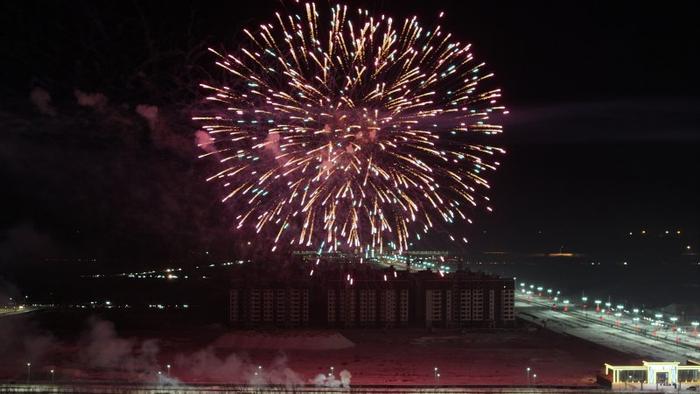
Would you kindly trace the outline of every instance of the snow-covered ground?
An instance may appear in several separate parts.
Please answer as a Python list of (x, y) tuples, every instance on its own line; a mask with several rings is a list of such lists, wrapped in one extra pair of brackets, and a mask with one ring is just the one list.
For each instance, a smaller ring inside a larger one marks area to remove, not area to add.
[[(21, 382), (26, 379), (26, 361), (32, 361), (31, 379), (38, 382), (50, 380), (49, 369), (55, 369), (55, 379), (62, 381), (105, 381), (156, 382), (171, 379), (187, 383), (292, 384), (310, 384), (331, 373), (338, 382), (343, 371), (353, 384), (432, 385), (437, 383), (449, 385), (524, 385), (528, 382), (526, 368), (530, 368), (531, 384), (591, 386), (604, 363), (637, 363), (642, 360), (576, 338), (533, 327), (503, 330), (461, 332), (457, 330), (395, 329), (295, 330), (243, 331), (216, 325), (181, 324), (161, 318), (135, 320), (133, 316), (114, 316), (108, 321), (75, 316), (65, 319), (59, 331), (51, 332), (51, 327), (33, 328), (31, 324), (19, 325), (6, 333), (15, 337), (0, 355), (0, 380)], [(49, 317), (49, 324), (54, 324), (55, 317)], [(15, 316), (15, 320), (31, 318)]]

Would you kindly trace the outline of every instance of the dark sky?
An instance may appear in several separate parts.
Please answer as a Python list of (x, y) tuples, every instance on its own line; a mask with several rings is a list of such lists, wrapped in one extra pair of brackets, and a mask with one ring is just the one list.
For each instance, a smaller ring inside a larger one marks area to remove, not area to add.
[[(242, 28), (266, 20), (283, 4), (263, 1), (248, 2), (209, 2), (87, 1), (53, 2), (7, 1), (0, 5), (0, 42), (2, 46), (0, 100), (0, 175), (3, 203), (0, 218), (0, 264), (7, 268), (46, 258), (96, 258), (109, 264), (141, 264), (145, 261), (195, 260), (208, 250), (220, 256), (234, 255), (238, 236), (229, 230), (231, 213), (219, 204), (214, 190), (202, 180), (205, 169), (195, 160), (194, 127), (188, 120), (198, 97), (196, 84), (214, 71), (204, 47), (211, 46), (235, 49)], [(349, 3), (397, 16), (417, 15), (428, 25), (440, 11), (446, 11), (445, 29), (474, 44), (477, 58), (485, 60), (496, 75), (511, 113), (500, 143), (510, 151), (493, 181), (494, 214), (480, 216), (464, 233), (473, 240), (473, 250), (550, 251), (561, 247), (593, 254), (609, 252), (626, 233), (642, 229), (682, 228), (689, 242), (700, 249), (700, 154), (700, 102), (698, 5), (694, 2), (540, 2), (467, 1), (453, 2), (378, 1)], [(147, 118), (157, 106), (158, 122), (150, 124)]]

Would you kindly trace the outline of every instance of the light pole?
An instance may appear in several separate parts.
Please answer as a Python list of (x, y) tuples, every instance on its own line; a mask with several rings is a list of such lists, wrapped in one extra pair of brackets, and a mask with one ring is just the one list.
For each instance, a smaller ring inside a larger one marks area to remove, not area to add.
[(677, 320), (678, 322), (678, 317), (673, 316), (668, 319), (673, 323), (672, 330), (676, 335), (676, 341), (677, 345), (680, 345), (680, 338), (678, 335), (678, 330), (676, 324)]
[(167, 376), (170, 377), (171, 365), (169, 364), (166, 365), (167, 372)]
[(673, 328), (675, 331), (676, 327), (676, 322), (678, 321), (678, 317), (672, 316), (674, 317), (670, 317), (669, 319), (673, 324)]
[(437, 384), (439, 387), (440, 381), (440, 375), (441, 377), (440, 373), (437, 373), (436, 378), (437, 376)]
[(27, 369), (27, 384), (31, 383), (30, 382), (31, 370), (31, 363), (29, 362), (26, 363)]
[(434, 367), (434, 380), (437, 385), (438, 377), (438, 373), (439, 369), (436, 365), (436, 367)]
[(696, 321), (694, 321), (690, 323), (693, 327), (693, 332), (695, 336), (698, 336), (698, 327), (700, 324), (700, 322)]
[(526, 376), (527, 384), (529, 387), (530, 383), (530, 373), (531, 369), (532, 368), (528, 367), (526, 369)]
[(50, 372), (51, 376), (51, 380), (52, 384), (55, 382), (54, 375), (55, 377), (55, 373), (54, 369), (51, 369)]
[(600, 310), (600, 305), (602, 301), (597, 299), (593, 302), (596, 304), (596, 312), (599, 312)]
[(332, 377), (334, 374), (334, 368), (335, 367), (331, 366), (330, 367), (329, 377)]
[(536, 385), (536, 382), (537, 374), (533, 374), (533, 385)]

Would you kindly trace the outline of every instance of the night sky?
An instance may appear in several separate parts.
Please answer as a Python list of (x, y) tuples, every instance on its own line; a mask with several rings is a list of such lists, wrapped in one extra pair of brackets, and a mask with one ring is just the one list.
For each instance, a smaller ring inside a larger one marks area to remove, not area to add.
[[(1, 83), (0, 90), (0, 176), (3, 198), (0, 219), (0, 268), (8, 271), (46, 260), (96, 259), (103, 264), (158, 264), (162, 261), (194, 261), (206, 253), (229, 258), (237, 255), (237, 235), (230, 230), (232, 215), (220, 203), (214, 187), (204, 182), (207, 166), (196, 159), (195, 126), (189, 119), (201, 97), (196, 84), (216, 72), (206, 46), (235, 49), (243, 28), (269, 19), (282, 2), (195, 2), (85, 1), (57, 2), (7, 1), (0, 5)], [(431, 24), (441, 10), (446, 12), (443, 27), (474, 46), (476, 55), (494, 71), (511, 113), (499, 143), (509, 151), (492, 182), (493, 214), (478, 214), (474, 223), (463, 231), (472, 240), (471, 251), (504, 250), (524, 253), (565, 250), (604, 255), (612, 252), (629, 231), (680, 229), (694, 248), (700, 248), (700, 64), (698, 8), (695, 2), (644, 3), (640, 2), (450, 2), (379, 1), (349, 3), (396, 16), (418, 15), (423, 24)]]

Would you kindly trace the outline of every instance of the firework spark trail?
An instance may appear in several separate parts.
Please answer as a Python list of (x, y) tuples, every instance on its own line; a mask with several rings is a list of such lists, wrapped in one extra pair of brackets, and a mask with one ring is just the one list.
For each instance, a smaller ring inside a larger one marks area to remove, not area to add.
[(484, 63), (475, 62), (469, 45), (455, 41), (438, 26), (429, 31), (419, 25), (415, 16), (398, 24), (389, 17), (374, 17), (366, 10), (351, 11), (339, 4), (327, 10), (328, 18), (322, 16), (314, 3), (307, 3), (290, 15), (275, 14), (274, 23), (261, 24), (256, 31), (243, 30), (249, 41), (233, 55), (210, 49), (231, 85), (200, 84), (210, 95), (207, 113), (194, 118), (211, 137), (205, 156), (215, 157), (220, 163), (220, 170), (206, 179), (223, 183), (224, 201), (236, 205), (236, 228), (251, 227), (258, 233), (267, 228), (273, 228), (273, 252), (282, 241), (296, 247), (310, 247), (325, 252), (340, 250), (383, 250), (387, 245), (402, 253), (412, 240), (434, 227), (466, 219), (473, 206), (489, 199), (482, 194), (489, 186), (484, 174), (498, 167), (497, 157), (504, 150), (475, 142), (481, 136), (498, 134), (503, 130), (492, 117), (508, 112), (497, 103), (502, 91), (482, 88), (493, 75), (484, 73)]

